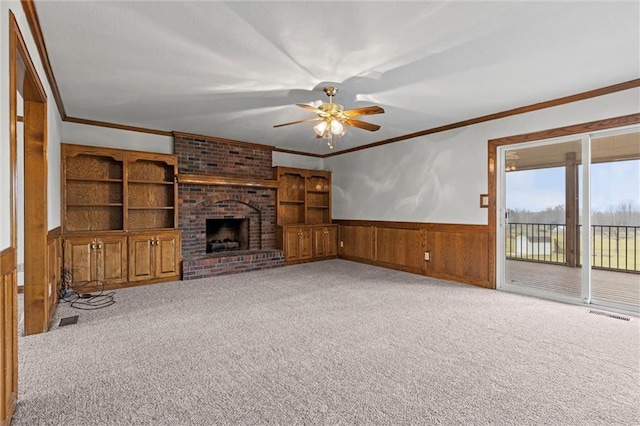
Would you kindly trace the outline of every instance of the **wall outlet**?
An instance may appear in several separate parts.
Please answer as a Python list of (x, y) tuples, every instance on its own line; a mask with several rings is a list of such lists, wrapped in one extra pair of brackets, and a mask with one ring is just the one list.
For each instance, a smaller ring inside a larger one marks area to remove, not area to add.
[(427, 251), (425, 252), (424, 253), (424, 260), (426, 261), (430, 261), (430, 253), (431, 252)]
[(340, 241), (340, 247), (343, 248), (344, 246), (344, 242), (342, 241)]
[(17, 272), (24, 272), (24, 263), (18, 263), (17, 266)]

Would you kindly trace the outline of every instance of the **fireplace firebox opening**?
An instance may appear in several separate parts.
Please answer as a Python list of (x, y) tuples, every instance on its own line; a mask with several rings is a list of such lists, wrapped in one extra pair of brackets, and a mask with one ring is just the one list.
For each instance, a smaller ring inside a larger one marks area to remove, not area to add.
[(224, 218), (222, 219), (206, 219), (206, 253), (214, 253), (239, 250), (249, 250), (249, 218)]

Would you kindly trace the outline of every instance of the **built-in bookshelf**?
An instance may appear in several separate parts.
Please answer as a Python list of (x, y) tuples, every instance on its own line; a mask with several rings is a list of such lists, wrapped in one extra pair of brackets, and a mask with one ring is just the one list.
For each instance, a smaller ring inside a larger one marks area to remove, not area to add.
[(277, 208), (276, 246), (284, 251), (286, 264), (325, 259), (337, 256), (337, 226), (331, 224), (331, 175), (329, 171), (302, 169), (287, 167), (274, 167), (274, 179), (278, 181)]

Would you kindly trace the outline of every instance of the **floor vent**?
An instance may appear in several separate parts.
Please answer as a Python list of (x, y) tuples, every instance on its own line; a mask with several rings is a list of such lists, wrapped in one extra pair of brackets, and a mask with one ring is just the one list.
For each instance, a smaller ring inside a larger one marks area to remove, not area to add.
[(593, 310), (589, 310), (588, 313), (604, 316), (612, 318), (626, 321), (630, 321), (630, 317), (623, 316), (601, 311)]
[(76, 316), (64, 317), (66, 318), (61, 318), (59, 323), (59, 327), (75, 324), (77, 323), (78, 319), (78, 315), (74, 315)]

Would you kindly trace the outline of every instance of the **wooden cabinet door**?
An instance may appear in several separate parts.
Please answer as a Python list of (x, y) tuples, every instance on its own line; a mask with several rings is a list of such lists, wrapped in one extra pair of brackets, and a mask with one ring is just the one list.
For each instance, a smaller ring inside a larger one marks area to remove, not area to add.
[(155, 235), (151, 234), (141, 234), (137, 235), (133, 235), (129, 237), (129, 281), (139, 281), (154, 279), (154, 249)]
[(326, 230), (325, 237), (325, 256), (329, 257), (333, 256), (337, 256), (338, 250), (338, 245), (337, 241), (338, 239), (337, 235), (338, 233), (337, 226), (330, 226), (324, 229)]
[(299, 256), (300, 247), (299, 236), (299, 228), (295, 227), (285, 227), (283, 230), (283, 249), (286, 262), (298, 260)]
[(102, 281), (108, 284), (127, 282), (126, 251), (126, 236), (104, 236), (96, 239), (96, 246), (97, 276), (93, 278)]
[(312, 227), (303, 227), (299, 229), (299, 246), (298, 257), (300, 260), (309, 259), (313, 258), (312, 241)]
[(155, 263), (154, 267), (155, 277), (160, 278), (176, 276), (180, 273), (179, 267), (180, 251), (181, 243), (180, 238), (180, 234), (176, 232), (167, 232), (165, 233), (159, 233), (156, 237), (153, 247), (155, 254)]
[(96, 240), (92, 237), (66, 237), (64, 243), (64, 268), (71, 274), (72, 280), (72, 286), (76, 283), (87, 282), (92, 281), (95, 277), (96, 271), (94, 246)]
[(314, 258), (322, 257), (326, 257), (326, 248), (325, 239), (326, 229), (323, 227), (313, 227), (312, 230), (313, 235), (312, 236), (313, 250), (312, 254)]

